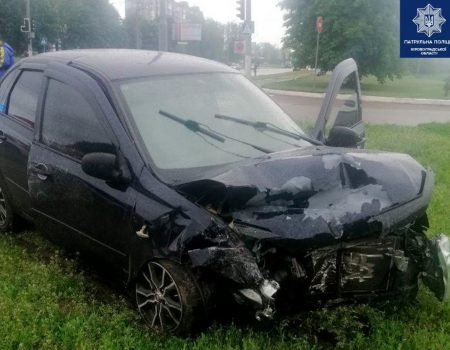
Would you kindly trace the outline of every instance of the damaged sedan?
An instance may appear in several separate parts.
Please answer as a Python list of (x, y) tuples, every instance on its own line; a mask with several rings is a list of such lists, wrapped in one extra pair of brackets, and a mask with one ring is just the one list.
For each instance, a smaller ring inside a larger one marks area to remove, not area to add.
[(83, 50), (43, 54), (20, 61), (3, 79), (0, 88), (0, 230), (13, 230), (21, 220), (31, 221), (53, 241), (72, 251), (79, 251), (115, 273), (131, 292), (140, 313), (150, 327), (175, 334), (189, 334), (206, 326), (218, 306), (234, 304), (253, 318), (262, 321), (304, 307), (317, 307), (347, 302), (399, 297), (403, 300), (415, 298), (420, 279), (442, 300), (449, 298), (450, 240), (443, 234), (430, 241), (427, 237), (427, 210), (433, 190), (433, 173), (407, 155), (366, 150), (358, 70), (353, 59), (346, 60), (336, 67), (314, 127), (308, 132), (302, 129), (263, 92), (237, 71), (212, 61), (177, 54), (127, 50)]

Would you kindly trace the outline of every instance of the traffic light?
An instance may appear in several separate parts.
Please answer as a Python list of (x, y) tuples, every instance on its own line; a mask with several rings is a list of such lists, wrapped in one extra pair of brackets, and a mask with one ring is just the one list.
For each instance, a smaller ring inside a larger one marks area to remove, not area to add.
[(34, 19), (32, 19), (31, 22), (31, 32), (35, 33), (36, 31), (36, 23)]
[(28, 33), (31, 31), (31, 27), (30, 20), (29, 18), (24, 18), (24, 21), (22, 26), (21, 27), (21, 32)]
[(236, 1), (237, 9), (237, 17), (241, 19), (241, 20), (245, 20), (245, 0), (238, 0)]

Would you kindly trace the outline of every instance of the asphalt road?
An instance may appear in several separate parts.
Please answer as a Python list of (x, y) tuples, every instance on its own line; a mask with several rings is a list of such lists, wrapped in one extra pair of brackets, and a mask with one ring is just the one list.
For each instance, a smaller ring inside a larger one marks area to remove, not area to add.
[[(367, 123), (378, 124), (393, 124), (409, 126), (416, 126), (419, 124), (434, 122), (450, 122), (450, 106), (408, 104), (400, 103), (370, 102), (363, 102), (363, 118)], [(320, 98), (274, 95), (269, 95), (297, 122), (314, 122), (320, 110), (321, 102)]]

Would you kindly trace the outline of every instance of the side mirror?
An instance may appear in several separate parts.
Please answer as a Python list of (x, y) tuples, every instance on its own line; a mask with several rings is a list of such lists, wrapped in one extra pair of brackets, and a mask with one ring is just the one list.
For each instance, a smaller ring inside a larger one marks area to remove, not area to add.
[(82, 169), (85, 173), (93, 177), (104, 180), (108, 182), (126, 182), (131, 178), (129, 171), (128, 166), (124, 160), (114, 154), (108, 153), (89, 153), (84, 156), (81, 163)]
[(326, 142), (326, 146), (337, 147), (352, 148), (356, 148), (360, 146), (364, 141), (357, 132), (350, 128), (346, 127), (339, 126), (335, 126), (330, 132)]

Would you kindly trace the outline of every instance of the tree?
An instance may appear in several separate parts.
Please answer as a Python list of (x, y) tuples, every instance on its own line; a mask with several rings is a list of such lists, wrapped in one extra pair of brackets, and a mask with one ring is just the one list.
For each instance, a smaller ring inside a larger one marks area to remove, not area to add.
[(256, 46), (255, 52), (255, 56), (264, 61), (259, 62), (262, 63), (273, 64), (277, 65), (282, 63), (282, 52), (281, 50), (270, 43), (257, 43)]
[(56, 43), (61, 36), (64, 27), (60, 15), (62, 3), (60, 0), (33, 0), (31, 3), (31, 10), (36, 28), (36, 40), (34, 40), (34, 45), (38, 50), (42, 48), (40, 46), (41, 39), (45, 37), (48, 43)]
[(352, 1), (344, 0), (282, 0), (279, 5), (289, 12), (285, 16), (285, 24), (287, 28), (287, 35), (284, 42), (285, 46), (294, 49), (293, 59), (295, 67), (313, 66), (315, 59), (316, 37), (315, 24), (317, 16), (324, 16), (324, 31), (321, 35), (320, 43), (319, 67), (324, 70), (330, 70), (342, 60), (351, 57), (355, 58), (359, 65), (362, 77), (373, 73), (382, 84), (387, 78), (392, 79), (401, 75), (401, 65), (399, 57), (399, 5), (398, 0), (356, 0)]
[(224, 61), (224, 25), (215, 21), (211, 19), (208, 19), (202, 22), (202, 40), (198, 42), (191, 42), (188, 47), (186, 53), (218, 61)]
[(16, 53), (21, 53), (25, 51), (27, 43), (25, 35), (20, 31), (20, 27), (23, 23), (23, 20), (25, 12), (25, 2), (21, 1), (13, 0), (0, 0), (0, 36), (6, 41), (15, 49)]
[(129, 15), (125, 18), (124, 23), (128, 37), (127, 44), (127, 48), (137, 48), (149, 50), (158, 50), (159, 42), (159, 37), (158, 32), (159, 30), (157, 21), (150, 21), (145, 19), (138, 15), (134, 14), (135, 15)]
[[(36, 38), (34, 42), (34, 50), (41, 50), (41, 40), (45, 37), (50, 44), (62, 43), (60, 48), (67, 49), (129, 47), (139, 47), (145, 49), (158, 50), (158, 19), (150, 21), (137, 14), (123, 21), (114, 7), (108, 0), (31, 0), (32, 17), (36, 25)], [(191, 42), (186, 45), (179, 45), (171, 41), (171, 51), (179, 51), (220, 61), (224, 61), (224, 25), (209, 19), (205, 20), (201, 11), (198, 7), (192, 7), (187, 14), (186, 22), (203, 24), (203, 40), (198, 42)], [(27, 44), (26, 35), (20, 32), (20, 27), (25, 16), (25, 0), (0, 0), (0, 35), (14, 47), (17, 53), (21, 54), (26, 50)], [(169, 25), (169, 31), (173, 28)]]
[(63, 48), (101, 48), (124, 47), (126, 35), (120, 16), (114, 7), (106, 0), (57, 0), (62, 2), (61, 10), (59, 14), (65, 26), (65, 31), (63, 41)]
[[(225, 26), (222, 24), (212, 19), (205, 19), (200, 9), (200, 8), (194, 6), (187, 12), (186, 23), (198, 24), (202, 25), (202, 41), (193, 41), (180, 44), (175, 41), (170, 41), (170, 51), (179, 52), (206, 58), (218, 61), (225, 61), (224, 42)], [(172, 24), (170, 27), (169, 33), (172, 34)]]
[[(45, 36), (51, 44), (61, 40), (64, 48), (123, 47), (126, 41), (126, 34), (121, 19), (115, 8), (106, 0), (31, 0), (32, 17), (36, 25), (36, 39), (34, 43), (35, 48), (40, 48), (40, 39)], [(25, 15), (25, 0), (0, 0), (0, 33), (14, 48), (20, 54), (26, 50), (27, 42), (26, 35), (20, 31)]]

